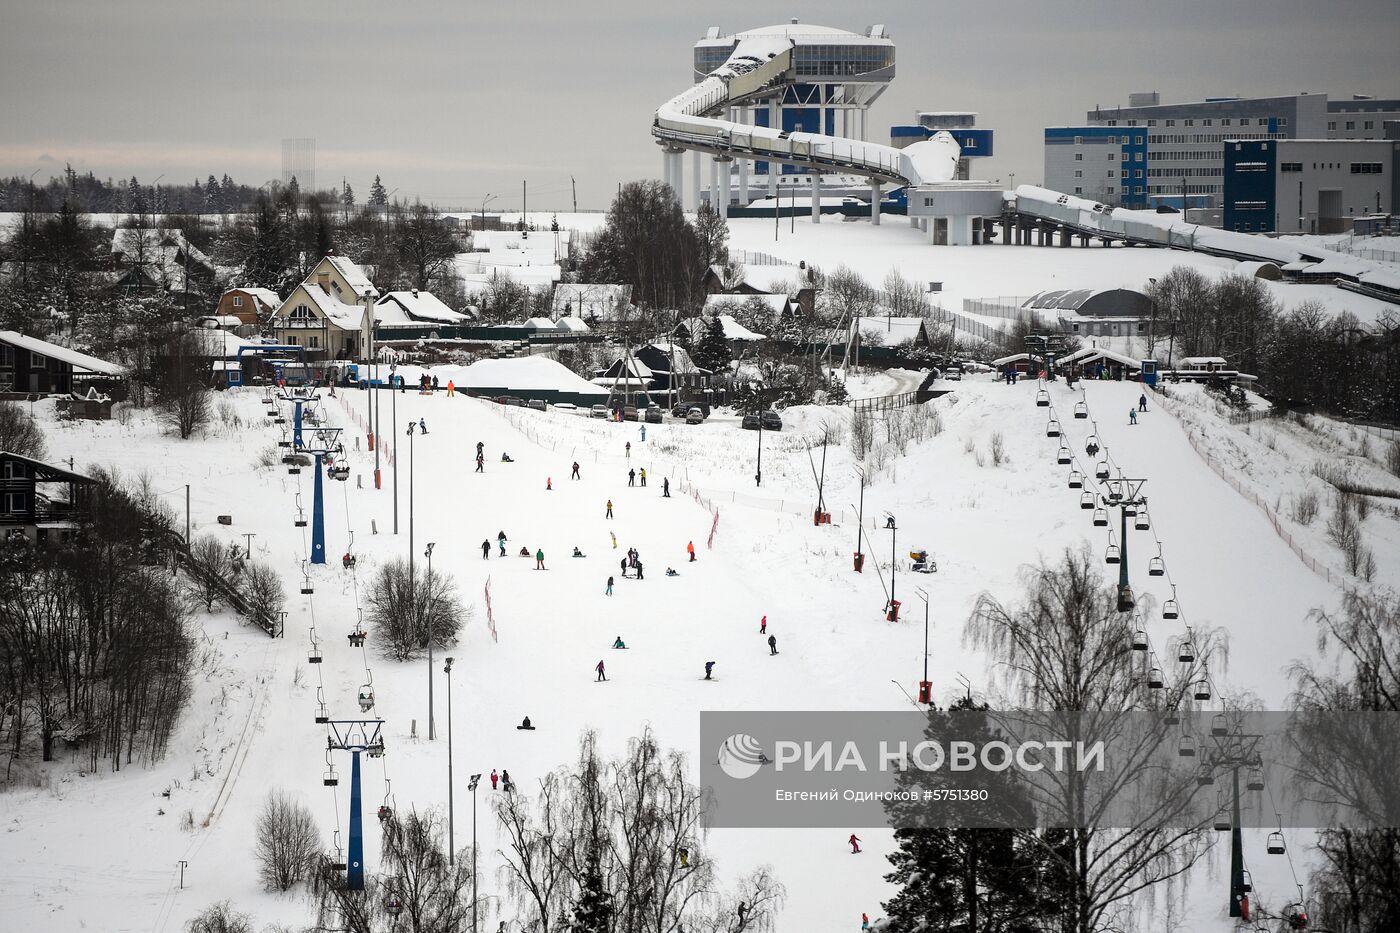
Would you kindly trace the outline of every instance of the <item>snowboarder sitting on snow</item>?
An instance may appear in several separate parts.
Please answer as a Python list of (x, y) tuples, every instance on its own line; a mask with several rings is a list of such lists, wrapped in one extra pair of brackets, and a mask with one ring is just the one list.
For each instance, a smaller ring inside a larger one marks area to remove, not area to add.
[(574, 546), (573, 550), (572, 557), (577, 558), (582, 558), (587, 556), (582, 553), (578, 546)]
[(668, 577), (672, 577), (679, 576), (678, 572), (674, 568), (668, 567), (665, 575)]
[(517, 730), (528, 731), (534, 731), (535, 727), (531, 723), (531, 719), (527, 716), (522, 719), (521, 725), (517, 726)]
[(619, 634), (616, 639), (612, 647), (615, 649), (624, 649), (627, 647)]
[(504, 451), (501, 456), (501, 462), (510, 463), (514, 462), (512, 458)]
[(348, 551), (343, 555), (342, 562), (344, 568), (349, 569), (355, 565), (355, 559)]
[(527, 547), (523, 546), (522, 547), (518, 555), (522, 557), (529, 558), (530, 557), (530, 553)]

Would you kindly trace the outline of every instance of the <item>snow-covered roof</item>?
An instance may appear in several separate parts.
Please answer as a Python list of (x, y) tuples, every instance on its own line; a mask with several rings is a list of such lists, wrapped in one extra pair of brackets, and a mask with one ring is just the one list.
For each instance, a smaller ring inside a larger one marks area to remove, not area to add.
[(36, 338), (27, 336), (14, 331), (0, 331), (0, 342), (67, 363), (76, 370), (111, 376), (123, 376), (126, 371), (124, 367), (89, 355)]
[[(1087, 304), (1102, 304), (1106, 302), (1116, 307), (1125, 307), (1129, 305), (1140, 305), (1151, 300), (1142, 293), (1131, 289), (1115, 288), (1083, 288), (1079, 289), (1062, 289), (1042, 291), (1030, 297), (1022, 305), (1023, 309), (1077, 311)], [(1093, 299), (1103, 299), (1096, 303)]]
[(766, 335), (754, 332), (743, 326), (732, 315), (722, 314), (717, 317), (721, 323), (725, 338), (729, 340), (757, 341), (766, 339)]
[(345, 280), (357, 297), (363, 298), (367, 291), (375, 298), (379, 297), (379, 293), (362, 269), (348, 257), (330, 255), (325, 258), (329, 261)]
[(1140, 360), (1104, 347), (1086, 347), (1065, 356), (1057, 359), (1056, 364), (1085, 363), (1098, 359), (1104, 359), (1135, 368), (1142, 366)]
[(666, 341), (660, 341), (649, 344), (648, 348), (654, 349), (660, 353), (675, 373), (686, 374), (707, 373), (711, 370), (705, 370), (695, 365), (687, 350), (679, 345)]
[(992, 360), (990, 365), (997, 366), (1004, 366), (1011, 363), (1029, 360), (1029, 354), (1025, 352), (1018, 353)]
[(276, 292), (271, 289), (259, 287), (235, 287), (228, 290), (223, 294), (235, 291), (240, 291), (250, 296), (257, 302), (272, 310), (277, 308), (281, 303), (281, 299)]
[(523, 326), (530, 329), (539, 330), (556, 330), (555, 322), (548, 318), (534, 317), (525, 321)]
[(753, 304), (761, 305), (767, 308), (769, 313), (775, 317), (781, 315), (788, 306), (790, 300), (786, 294), (711, 294), (706, 297), (702, 313), (713, 314), (717, 309), (737, 307)]
[(328, 292), (317, 284), (303, 282), (297, 286), (277, 311), (276, 317), (286, 317), (299, 302), (299, 296), (306, 296), (331, 323), (344, 330), (358, 330), (363, 326), (365, 310), (364, 306), (358, 304), (352, 305), (343, 303), (332, 293)]
[[(880, 334), (885, 345), (892, 346), (917, 339), (924, 327), (924, 318), (919, 316), (863, 316), (858, 319), (859, 333), (864, 335), (874, 331)], [(852, 330), (856, 327), (857, 321), (853, 320), (850, 325)]]
[(387, 292), (374, 306), (375, 322), (382, 327), (409, 326), (422, 323), (443, 324), (459, 324), (468, 322), (470, 318), (466, 315), (453, 310), (430, 292), (420, 290)]
[(1195, 357), (1182, 357), (1179, 361), (1180, 366), (1193, 367), (1205, 366), (1209, 364), (1222, 365), (1226, 365), (1228, 361), (1225, 358), (1217, 356), (1199, 356)]
[(586, 332), (590, 330), (588, 324), (580, 318), (573, 316), (561, 316), (556, 323), (556, 329), (566, 332)]
[(453, 379), (457, 387), (463, 389), (504, 387), (510, 390), (549, 390), (570, 393), (606, 396), (608, 392), (578, 376), (561, 364), (544, 356), (482, 360), (465, 367), (436, 367), (433, 371), (443, 381), (448, 378)]
[(201, 326), (209, 328), (236, 327), (242, 325), (242, 320), (235, 315), (206, 315), (196, 319), (196, 323)]

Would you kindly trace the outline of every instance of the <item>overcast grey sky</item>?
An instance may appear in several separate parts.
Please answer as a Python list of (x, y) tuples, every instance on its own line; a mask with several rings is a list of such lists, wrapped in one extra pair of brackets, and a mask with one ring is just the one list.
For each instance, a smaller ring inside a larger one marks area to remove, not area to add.
[(501, 195), (492, 208), (519, 206), (521, 178), (530, 181), (531, 208), (569, 208), (570, 175), (577, 177), (580, 208), (603, 208), (619, 182), (660, 175), (660, 156), (648, 133), (654, 108), (690, 81), (691, 46), (711, 24), (730, 32), (790, 19), (852, 29), (883, 21), (897, 44), (897, 78), (870, 114), (871, 140), (886, 141), (891, 123), (911, 122), (915, 109), (977, 110), (980, 124), (997, 129), (996, 158), (979, 162), (979, 177), (1041, 179), (1043, 126), (1079, 123), (1093, 105), (1125, 104), (1130, 90), (1158, 90), (1164, 102), (1302, 91), (1400, 97), (1400, 4), (1392, 0), (1021, 0), (762, 3), (751, 0), (709, 0), (703, 3), (553, 0), (0, 0), (0, 175), (57, 174), (66, 162), (103, 176), (189, 181), (214, 172), (255, 184), (280, 176), (282, 137), (315, 137), (319, 183), (347, 177), (361, 199), (375, 173), (402, 196), (456, 206), (477, 204), (487, 192)]

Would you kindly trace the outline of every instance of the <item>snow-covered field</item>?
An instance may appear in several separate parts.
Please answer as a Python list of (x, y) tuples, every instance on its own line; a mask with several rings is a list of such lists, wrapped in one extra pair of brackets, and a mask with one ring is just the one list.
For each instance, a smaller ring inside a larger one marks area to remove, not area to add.
[[(903, 707), (921, 672), (923, 633), (915, 584), (927, 587), (932, 628), (930, 670), (940, 704), (960, 694), (960, 675), (982, 693), (991, 679), (987, 659), (963, 646), (961, 628), (979, 592), (1015, 598), (1018, 568), (1087, 541), (1098, 551), (1108, 542), (1067, 486), (1030, 383), (1010, 388), (981, 375), (933, 403), (945, 430), (899, 453), (877, 452), (864, 505), (872, 555), (890, 578), (884, 511), (899, 517), (899, 592), (908, 622), (885, 623), (881, 576), (851, 572), (858, 484), (843, 410), (804, 407), (784, 412), (784, 431), (763, 433), (763, 488), (752, 485), (758, 436), (721, 414), (700, 426), (614, 424), (563, 411), (535, 412), (466, 399), (395, 394), (399, 433), (389, 433), (391, 398), (380, 401), (398, 472), (399, 532), (394, 534), (392, 466), (385, 457), (383, 490), (372, 489), (373, 459), (351, 413), (364, 418), (368, 395), (351, 391), (326, 404), (332, 423), (347, 427), (352, 480), (327, 487), (327, 565), (313, 569), (314, 596), (297, 595), (306, 534), (293, 525), (298, 495), (309, 510), (311, 477), (252, 465), (281, 430), (267, 421), (256, 389), (223, 396), (238, 418), (186, 443), (161, 434), (151, 421), (55, 424), (45, 417), (52, 457), (142, 474), (179, 510), (189, 483), (195, 532), (237, 542), (251, 532), (257, 556), (283, 572), (291, 611), (285, 640), (274, 641), (226, 613), (196, 615), (203, 642), (194, 699), (162, 764), (89, 775), (61, 760), (34, 785), (5, 793), (3, 926), (18, 930), (175, 930), (209, 902), (227, 898), (265, 923), (304, 921), (307, 901), (262, 893), (251, 857), (253, 819), (267, 789), (282, 786), (314, 805), (326, 837), (345, 819), (348, 787), (324, 788), (324, 728), (312, 722), (318, 672), (334, 716), (350, 713), (366, 676), (360, 652), (344, 640), (355, 619), (355, 582), (335, 558), (353, 544), (360, 588), (384, 560), (413, 548), (435, 541), (434, 568), (449, 572), (475, 613), (453, 655), (458, 845), (469, 842), (471, 807), (464, 776), (506, 767), (526, 793), (538, 776), (572, 760), (580, 731), (594, 727), (611, 753), (649, 723), (663, 743), (696, 757), (701, 709), (883, 710)], [(1128, 475), (1145, 477), (1154, 531), (1134, 534), (1129, 555), (1136, 585), (1158, 602), (1172, 594), (1144, 570), (1158, 537), (1183, 609), (1181, 621), (1148, 623), (1155, 645), (1183, 634), (1184, 624), (1223, 629), (1232, 650), (1216, 684), (1279, 705), (1289, 690), (1285, 666), (1313, 652), (1312, 608), (1335, 604), (1340, 586), (1305, 568), (1258, 505), (1221, 479), (1187, 440), (1228, 464), (1270, 505), (1320, 481), (1305, 471), (1330, 445), (1323, 432), (1265, 422), (1233, 427), (1191, 394), (1127, 423), (1139, 391), (1131, 384), (1089, 383), (1084, 396), (1113, 457)], [(853, 862), (840, 831), (714, 831), (709, 844), (725, 878), (769, 862), (790, 892), (780, 931), (855, 929), (862, 910), (879, 917), (891, 832), (855, 826), (871, 855)], [(445, 682), (436, 674), (437, 742), (426, 741), (428, 665), (370, 658), (389, 755), (366, 769), (367, 850), (374, 871), (379, 831), (371, 811), (387, 793), (398, 808), (442, 806), (446, 799)], [(1218, 852), (1215, 870), (1195, 873), (1178, 929), (1227, 930)], [(1378, 508), (1367, 521), (1383, 579), (1400, 576), (1400, 535), (1394, 512)], [(1294, 893), (1287, 865), (1246, 841), (1257, 890), (1275, 902)], [(815, 486), (806, 448), (829, 426), (838, 442), (826, 451), (826, 498), (836, 524), (814, 528)], [(477, 801), (483, 891), (494, 891), (500, 841), (487, 800)], [(843, 259), (878, 279), (883, 250), (830, 251), (813, 237), (806, 257), (831, 266)], [(1079, 453), (1094, 422), (1073, 420), (1068, 390), (1051, 387), (1069, 447)], [(480, 542), (506, 531), (509, 551), (544, 549), (548, 571), (521, 557), (481, 559)], [(603, 587), (626, 547), (640, 549), (647, 580), (620, 579), (611, 599)], [(927, 263), (996, 261), (1003, 249), (939, 250), (913, 245)], [(409, 452), (396, 442), (408, 420), (424, 418), (431, 433), (414, 441), (413, 510), (409, 512)], [(1340, 562), (1320, 531), (1329, 503), (1299, 542), (1335, 567)], [(907, 549), (929, 548), (940, 570), (933, 578), (907, 574)], [(1115, 250), (1146, 275), (1153, 260), (1189, 261), (1190, 255)], [(316, 624), (326, 660), (319, 671), (306, 663), (309, 626)], [(881, 394), (902, 383), (898, 373), (870, 379), (853, 395)], [(783, 653), (771, 658), (756, 630), (765, 613)], [(487, 633), (482, 591), (489, 577), (499, 642)], [(514, 916), (509, 904), (492, 900), (482, 929)], [(989, 460), (993, 432), (1002, 434), (1008, 459), (999, 467)], [(713, 548), (705, 546), (714, 516), (688, 492), (692, 488), (719, 512)], [(647, 466), (648, 488), (627, 488), (626, 471)], [(486, 473), (471, 472), (476, 441), (486, 444)], [(1096, 251), (1042, 251), (1070, 265)], [(1161, 929), (1160, 903), (1135, 929)], [(701, 681), (703, 661), (717, 660), (718, 683)], [(607, 659), (610, 682), (594, 684), (593, 664)], [(179, 859), (188, 861), (184, 890), (177, 890)], [(661, 498), (661, 478), (670, 477), (674, 497)], [(1010, 269), (1007, 293), (1025, 289)], [(632, 650), (606, 650), (620, 634)], [(527, 714), (538, 731), (513, 728)], [(687, 541), (701, 557), (686, 564)], [(567, 479), (576, 459), (583, 479)]]

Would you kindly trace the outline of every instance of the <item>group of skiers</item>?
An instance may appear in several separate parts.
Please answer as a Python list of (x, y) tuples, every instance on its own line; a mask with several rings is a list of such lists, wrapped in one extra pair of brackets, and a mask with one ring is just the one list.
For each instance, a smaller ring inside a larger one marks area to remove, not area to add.
[(493, 768), (490, 774), (490, 780), (493, 791), (500, 789), (508, 793), (514, 791), (515, 787), (507, 769), (501, 769), (499, 773)]

